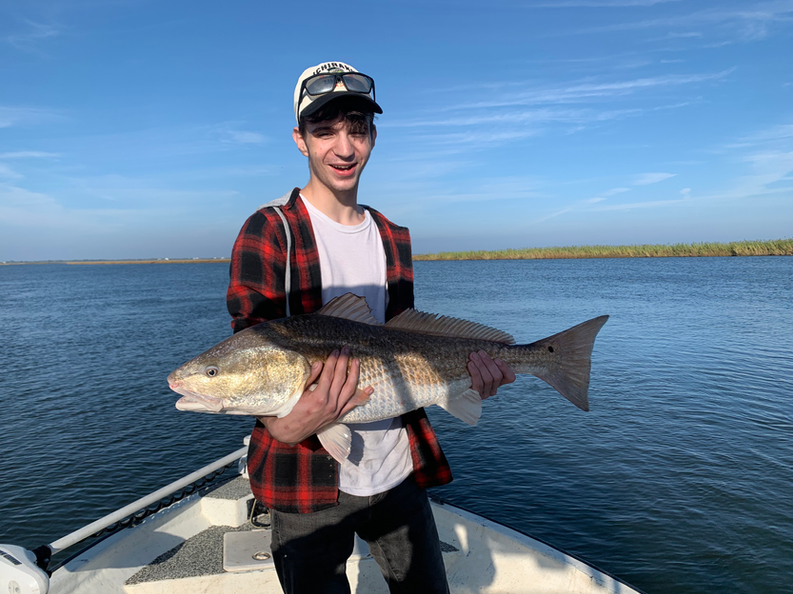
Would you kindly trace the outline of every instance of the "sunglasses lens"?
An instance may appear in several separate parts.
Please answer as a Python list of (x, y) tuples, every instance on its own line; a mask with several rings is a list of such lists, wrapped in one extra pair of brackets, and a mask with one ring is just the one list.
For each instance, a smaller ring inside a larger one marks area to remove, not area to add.
[(340, 78), (347, 91), (356, 93), (367, 94), (371, 93), (373, 89), (373, 81), (368, 76), (355, 73), (348, 73), (343, 75), (335, 74), (318, 75), (307, 80), (305, 84), (305, 89), (308, 94), (312, 96), (317, 96), (333, 92), (335, 90)]
[(352, 92), (363, 93), (369, 93), (372, 88), (371, 80), (367, 76), (358, 74), (345, 74), (343, 77), (344, 82), (348, 90)]
[(308, 81), (305, 88), (310, 95), (315, 95), (324, 94), (330, 92), (334, 89), (336, 78), (334, 75), (321, 75), (313, 78)]

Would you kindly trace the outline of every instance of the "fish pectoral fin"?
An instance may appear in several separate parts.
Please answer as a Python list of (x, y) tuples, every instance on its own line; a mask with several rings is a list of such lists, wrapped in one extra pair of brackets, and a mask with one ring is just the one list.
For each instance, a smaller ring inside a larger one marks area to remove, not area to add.
[(330, 455), (340, 463), (343, 463), (349, 456), (351, 449), (351, 434), (350, 430), (346, 425), (340, 424), (332, 424), (323, 428), (317, 432), (317, 436), (320, 442)]
[(361, 389), (357, 389), (355, 394), (350, 402), (356, 406), (361, 406), (367, 404), (370, 400), (370, 394)]
[(472, 389), (468, 389), (459, 396), (447, 402), (438, 404), (448, 412), (457, 418), (470, 425), (476, 425), (481, 415), (482, 409), (482, 400), (478, 392)]

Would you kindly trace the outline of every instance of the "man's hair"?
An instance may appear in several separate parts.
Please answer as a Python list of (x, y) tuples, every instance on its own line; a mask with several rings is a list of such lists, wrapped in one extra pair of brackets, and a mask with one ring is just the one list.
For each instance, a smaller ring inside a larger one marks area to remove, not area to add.
[(351, 132), (362, 134), (371, 134), (374, 126), (374, 113), (367, 109), (362, 109), (366, 104), (354, 97), (347, 96), (329, 102), (310, 115), (301, 117), (298, 126), (301, 136), (305, 136), (307, 123), (317, 123), (325, 121), (333, 121), (340, 118), (349, 123)]

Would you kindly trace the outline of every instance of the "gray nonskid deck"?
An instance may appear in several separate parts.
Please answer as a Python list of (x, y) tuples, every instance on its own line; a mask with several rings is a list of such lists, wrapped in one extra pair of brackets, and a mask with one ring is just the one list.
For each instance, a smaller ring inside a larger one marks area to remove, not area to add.
[(223, 535), (227, 532), (238, 532), (251, 530), (255, 527), (248, 523), (238, 528), (227, 526), (214, 526), (190, 538), (157, 558), (128, 579), (124, 585), (129, 585), (147, 582), (178, 579), (224, 573), (223, 564)]
[(251, 495), (251, 491), (248, 479), (241, 476), (236, 476), (203, 488), (198, 492), (203, 496), (216, 499), (239, 500)]
[[(199, 533), (161, 555), (125, 581), (125, 586), (142, 583), (224, 573), (223, 564), (223, 535), (228, 532), (237, 532), (253, 530), (254, 526), (247, 522), (240, 527), (226, 526), (213, 526)], [(235, 476), (215, 483), (199, 490), (200, 496), (212, 499), (236, 501), (250, 497), (251, 492), (248, 480), (240, 476)]]

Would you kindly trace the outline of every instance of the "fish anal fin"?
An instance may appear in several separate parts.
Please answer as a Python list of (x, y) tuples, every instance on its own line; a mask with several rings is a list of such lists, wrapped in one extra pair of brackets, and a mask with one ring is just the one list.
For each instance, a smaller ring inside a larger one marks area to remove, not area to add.
[(410, 309), (404, 311), (387, 322), (385, 327), (411, 332), (439, 336), (483, 340), (510, 345), (515, 343), (514, 338), (509, 334), (500, 330), (481, 324), (446, 316), (441, 316)]
[(477, 424), (482, 412), (482, 400), (478, 392), (472, 389), (468, 389), (459, 396), (446, 402), (438, 403), (438, 405), (457, 418), (472, 426)]
[(331, 300), (316, 312), (317, 314), (340, 318), (362, 323), (373, 325), (382, 325), (373, 315), (371, 310), (367, 303), (365, 298), (351, 293), (347, 293)]
[(343, 463), (349, 456), (351, 449), (351, 434), (350, 430), (346, 425), (334, 423), (323, 428), (317, 432), (317, 436), (320, 442), (330, 455), (340, 463)]

